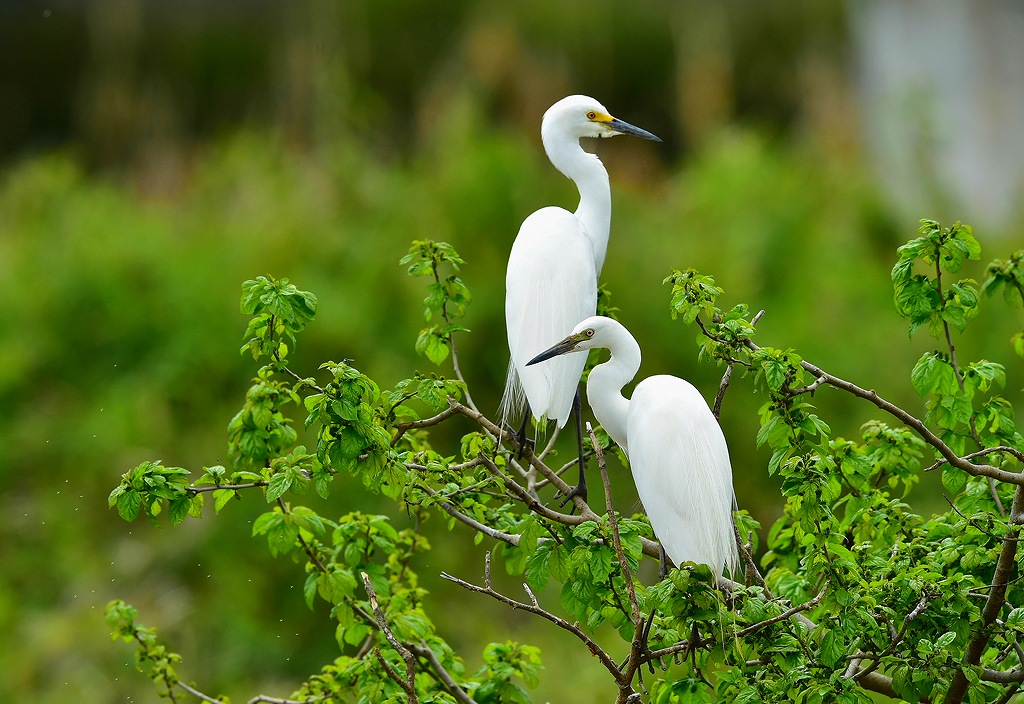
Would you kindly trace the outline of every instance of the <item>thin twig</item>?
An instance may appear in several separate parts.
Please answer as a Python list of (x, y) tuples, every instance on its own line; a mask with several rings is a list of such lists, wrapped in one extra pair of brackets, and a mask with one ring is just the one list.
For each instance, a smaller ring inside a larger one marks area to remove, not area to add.
[(455, 409), (450, 407), (432, 417), (395, 425), (397, 431), (391, 442), (391, 447), (395, 447), (400, 439), (409, 430), (433, 426), (438, 424), (457, 414)]
[[(500, 428), (478, 411), (467, 406), (453, 399), (449, 399), (449, 404), (461, 414), (473, 420), (501, 442), (505, 442), (542, 475), (564, 495), (569, 495), (573, 489), (559, 477), (539, 458), (535, 455), (528, 443), (525, 447), (519, 447), (515, 434)], [(578, 514), (586, 520), (598, 521), (599, 517), (579, 495), (573, 497), (573, 504)]]
[[(982, 449), (963, 456), (962, 459), (968, 461), (980, 457), (999, 452), (1003, 452), (1013, 455), (1019, 462), (1024, 462), (1024, 452), (1012, 447), (1001, 445), (995, 447)], [(948, 463), (947, 459), (942, 458), (923, 470), (925, 472), (933, 471)]]
[(867, 667), (853, 674), (853, 680), (859, 681), (873, 672), (879, 666), (881, 659), (891, 654), (903, 639), (910, 623), (924, 612), (930, 599), (928, 594), (923, 594), (915, 608), (905, 616), (901, 627), (892, 640), (887, 648), (877, 655)]
[[(305, 383), (311, 388), (321, 394), (325, 392), (323, 388), (314, 383), (310, 383), (311, 378), (305, 378), (300, 376), (285, 365), (282, 370), (294, 379), (294, 380)], [(280, 358), (276, 350), (275, 350), (274, 354), (276, 361), (281, 362)]]
[(567, 525), (578, 525), (590, 520), (585, 517), (562, 513), (549, 508), (536, 499), (521, 485), (506, 474), (488, 457), (481, 454), (478, 458), (493, 475), (502, 480), (506, 487), (510, 489), (530, 510), (542, 517)]
[[(297, 539), (309, 559), (315, 566), (319, 572), (326, 574), (328, 571), (316, 552), (305, 540), (301, 534), (297, 534)], [(284, 514), (288, 515), (292, 513), (285, 502), (279, 497), (276, 502)]]
[(496, 539), (517, 547), (519, 543), (519, 535), (511, 534), (500, 531), (480, 522), (457, 509), (453, 504), (439, 497), (438, 492), (431, 487), (425, 485), (421, 487), (428, 495), (437, 498), (436, 504), (452, 517), (477, 531)]
[[(466, 401), (468, 406), (474, 410), (479, 411), (470, 394), (468, 386), (460, 368), (458, 351), (454, 339), (454, 332), (448, 334), (448, 343), (451, 353), (453, 366), (453, 370), (458, 380), (462, 382)], [(447, 300), (443, 300), (441, 308), (441, 314), (449, 330), (451, 327), (451, 321), (447, 311)], [(440, 285), (440, 277), (438, 271), (436, 261), (433, 267), (433, 272), (436, 283)]]
[(743, 542), (737, 524), (733, 518), (732, 522), (735, 542), (747, 568), (746, 571), (748, 578), (752, 577), (755, 582), (767, 592), (767, 585), (764, 578), (758, 569), (753, 557), (750, 544)]
[(815, 608), (821, 601), (826, 593), (829, 583), (827, 579), (816, 596), (806, 602), (791, 608), (776, 616), (746, 627), (740, 630), (736, 634), (737, 637), (742, 637), (755, 632), (775, 623), (786, 620), (798, 614)]
[(612, 542), (626, 586), (629, 599), (631, 612), (630, 616), (634, 627), (634, 633), (631, 641), (630, 654), (626, 662), (625, 667), (621, 669), (617, 678), (621, 693), (626, 688), (632, 691), (631, 684), (634, 674), (641, 665), (646, 644), (644, 636), (645, 628), (645, 620), (640, 608), (633, 581), (633, 575), (623, 549), (604, 455), (591, 424), (587, 422), (586, 428), (594, 447), (597, 462), (604, 487), (606, 508), (612, 535)]
[(269, 481), (258, 481), (250, 483), (227, 485), (190, 485), (186, 490), (191, 493), (199, 493), (210, 492), (222, 489), (236, 491), (260, 487), (264, 487), (269, 485)]
[[(713, 414), (716, 419), (720, 420), (720, 413), (725, 394), (731, 381), (735, 366), (735, 362), (730, 362), (722, 378), (713, 406)], [(751, 321), (751, 326), (755, 327), (766, 311), (762, 309), (755, 315)]]

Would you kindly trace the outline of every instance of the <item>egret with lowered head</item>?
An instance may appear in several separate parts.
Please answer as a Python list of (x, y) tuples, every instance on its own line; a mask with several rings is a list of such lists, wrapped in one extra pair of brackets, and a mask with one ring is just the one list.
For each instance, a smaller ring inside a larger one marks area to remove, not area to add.
[(677, 565), (686, 561), (709, 565), (716, 577), (735, 572), (738, 561), (731, 514), (735, 504), (728, 448), (721, 428), (702, 396), (688, 381), (667, 374), (645, 378), (635, 388), (630, 400), (621, 395), (623, 386), (634, 378), (641, 362), (640, 346), (626, 328), (618, 322), (604, 316), (592, 316), (579, 323), (565, 339), (528, 361), (529, 366), (559, 356), (603, 347), (610, 351), (610, 359), (592, 369), (587, 384), (587, 399), (596, 417), (614, 441), (626, 452), (641, 501), (666, 554)]
[(611, 116), (602, 104), (590, 97), (578, 95), (563, 98), (547, 110), (541, 124), (542, 143), (552, 165), (576, 184), (581, 199), (575, 214), (558, 207), (545, 207), (533, 213), (523, 222), (510, 253), (506, 278), (506, 321), (511, 360), (500, 412), (506, 424), (523, 412), (520, 441), (524, 442), (526, 423), (530, 413), (539, 422), (554, 420), (561, 429), (574, 410), (580, 454), (580, 481), (565, 500), (577, 495), (587, 498), (580, 420), (579, 382), (585, 363), (585, 356), (569, 357), (541, 367), (527, 367), (527, 362), (544, 349), (550, 341), (565, 336), (578, 321), (596, 312), (597, 279), (604, 263), (609, 235), (611, 207), (609, 176), (598, 157), (583, 150), (578, 141), (583, 137), (602, 138), (625, 134), (660, 141), (655, 135)]

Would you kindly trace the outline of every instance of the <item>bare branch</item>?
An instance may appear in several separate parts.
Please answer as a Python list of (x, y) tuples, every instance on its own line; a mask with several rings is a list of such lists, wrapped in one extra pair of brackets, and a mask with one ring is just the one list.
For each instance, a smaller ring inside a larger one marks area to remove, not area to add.
[(213, 704), (223, 704), (222, 699), (211, 697), (192, 687), (178, 680), (177, 686), (184, 690), (189, 694), (203, 701)]
[(1008, 671), (1000, 671), (987, 669), (982, 669), (981, 680), (1005, 684), (1016, 683), (1020, 683), (1024, 682), (1024, 669), (1019, 669)]
[(330, 695), (321, 696), (310, 699), (302, 700), (294, 700), (271, 697), (263, 695), (259, 695), (248, 700), (247, 704), (309, 704), (327, 699)]
[[(592, 639), (576, 624), (567, 621), (548, 611), (536, 604), (523, 603), (494, 590), (489, 584), (485, 587), (478, 586), (453, 576), (443, 571), (440, 576), (472, 592), (484, 594), (517, 610), (522, 610), (539, 616), (553, 623), (560, 628), (570, 633), (582, 642), (618, 682), (621, 677), (621, 673), (615, 661)], [(536, 597), (529, 592), (532, 600), (536, 601)]]
[(405, 692), (410, 704), (419, 704), (415, 686), (415, 673), (416, 659), (410, 650), (397, 640), (386, 621), (367, 573), (362, 571), (361, 577), (378, 625), (391, 646), (396, 650), (406, 663), (406, 675), (403, 679), (389, 666), (378, 649), (375, 650), (376, 655), (381, 664), (388, 674)]
[(524, 487), (500, 470), (492, 459), (480, 454), (479, 458), (493, 475), (501, 479), (508, 488), (532, 511), (542, 517), (567, 525), (578, 525), (589, 520), (586, 517), (562, 513), (549, 508), (532, 496)]

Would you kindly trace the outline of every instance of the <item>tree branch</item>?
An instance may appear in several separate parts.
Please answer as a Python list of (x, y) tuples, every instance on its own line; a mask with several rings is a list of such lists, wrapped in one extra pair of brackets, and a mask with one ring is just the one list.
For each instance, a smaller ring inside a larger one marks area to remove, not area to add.
[(516, 610), (522, 610), (540, 616), (573, 635), (580, 640), (618, 682), (622, 674), (614, 660), (591, 638), (576, 624), (567, 621), (546, 610), (540, 606), (535, 596), (525, 583), (524, 587), (531, 599), (531, 603), (523, 603), (494, 590), (490, 583), (490, 553), (487, 553), (485, 566), (486, 586), (482, 587), (473, 584), (443, 572), (440, 576), (472, 592), (484, 594)]
[(450, 406), (449, 408), (432, 417), (395, 425), (397, 431), (391, 442), (391, 447), (395, 447), (400, 439), (408, 430), (434, 426), (444, 421), (453, 416), (458, 414), (457, 410)]
[(361, 577), (378, 625), (391, 645), (406, 663), (406, 675), (403, 680), (388, 664), (378, 649), (374, 650), (378, 659), (389, 676), (402, 688), (411, 704), (419, 704), (415, 686), (415, 673), (416, 659), (410, 650), (397, 640), (386, 621), (367, 573), (362, 571)]
[(222, 489), (236, 491), (260, 487), (264, 487), (269, 485), (269, 481), (259, 481), (250, 483), (229, 485), (190, 485), (186, 490), (191, 493), (199, 493), (210, 492)]
[(595, 449), (596, 458), (605, 491), (606, 510), (612, 534), (613, 547), (625, 582), (631, 610), (630, 617), (634, 627), (634, 632), (631, 640), (629, 656), (617, 676), (619, 695), (617, 702), (624, 702), (635, 693), (632, 687), (632, 679), (644, 660), (644, 651), (646, 647), (645, 629), (645, 620), (640, 608), (633, 580), (633, 574), (630, 568), (623, 549), (604, 455), (591, 425), (588, 421), (586, 428)]
[(448, 692), (461, 704), (477, 704), (477, 702), (472, 698), (457, 684), (438, 659), (435, 654), (424, 641), (421, 645), (407, 644), (408, 649), (422, 659), (426, 660)]
[[(480, 522), (458, 510), (454, 505), (444, 499), (438, 498), (436, 505), (440, 506), (444, 511), (457, 520), (474, 529), (490, 537), (514, 546), (518, 546), (520, 537), (519, 535), (511, 534), (500, 531)], [(431, 487), (425, 485), (422, 487), (431, 497), (439, 497), (438, 492)]]
[[(1004, 482), (1024, 487), (1024, 475), (1003, 470), (990, 465), (978, 465), (960, 457), (919, 419), (901, 408), (881, 397), (873, 390), (867, 390), (852, 383), (828, 373), (804, 359), (799, 363), (807, 371), (827, 384), (870, 402), (880, 409), (888, 413), (913, 429), (951, 465), (973, 476), (985, 476)], [(758, 351), (762, 348), (749, 339), (744, 339), (745, 346), (752, 351)]]

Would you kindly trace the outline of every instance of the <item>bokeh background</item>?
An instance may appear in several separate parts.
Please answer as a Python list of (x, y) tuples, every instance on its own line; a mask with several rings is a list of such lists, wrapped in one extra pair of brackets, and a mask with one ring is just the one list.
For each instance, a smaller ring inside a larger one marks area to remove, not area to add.
[[(319, 318), (300, 342), (295, 366), (310, 374), (321, 360), (347, 358), (386, 387), (430, 364), (413, 353), (424, 290), (396, 265), (413, 238), (449, 240), (467, 261), (462, 276), (475, 296), (459, 344), (465, 371), (482, 408), (497, 408), (506, 362), (502, 310), (504, 261), (521, 219), (543, 204), (575, 205), (575, 188), (546, 163), (538, 138), (545, 107), (570, 92), (594, 95), (620, 117), (663, 136), (661, 145), (622, 138), (593, 145), (611, 172), (614, 206), (612, 237), (603, 279), (645, 352), (642, 375), (666, 372), (687, 376), (712, 398), (722, 370), (696, 362), (695, 331), (669, 319), (664, 277), (674, 268), (698, 267), (727, 290), (725, 301), (767, 309), (758, 336), (919, 411), (907, 384), (912, 363), (931, 344), (923, 332), (912, 341), (892, 309), (889, 276), (895, 247), (913, 235), (920, 216), (972, 223), (985, 253), (967, 274), (981, 279), (985, 261), (1020, 247), (1024, 106), (1024, 12), (1018, 3), (911, 0), (744, 2), (561, 0), (406, 2), (395, 0), (5, 0), (0, 6), (0, 628), (0, 700), (56, 703), (157, 701), (149, 681), (133, 670), (130, 647), (110, 641), (101, 612), (109, 598), (125, 598), (185, 657), (180, 673), (209, 693), (284, 695), (338, 652), (326, 612), (303, 605), (301, 566), (270, 558), (262, 541), (249, 538), (252, 519), (266, 508), (256, 495), (175, 529), (123, 523), (104, 501), (122, 473), (146, 458), (191, 468), (227, 461), (225, 431), (255, 368), (237, 352), (245, 324), (237, 305), (242, 280), (268, 272), (319, 295)], [(437, 578), (441, 570), (472, 577), (481, 571), (471, 534), (427, 524), (435, 549), (415, 564), (433, 595), (431, 615), (473, 669), (486, 642), (516, 638), (542, 646), (546, 668), (537, 701), (608, 701), (613, 688), (585, 650), (548, 626), (451, 590)], [(738, 379), (727, 397), (723, 421), (732, 448), (738, 501), (768, 526), (780, 512), (779, 497), (754, 442), (760, 400)], [(1006, 344), (1021, 315), (990, 305), (959, 348), (965, 359), (985, 354), (1008, 364), (1008, 394), (1019, 408), (1023, 371)], [(836, 433), (854, 437), (872, 409), (822, 390), (815, 399)], [(340, 478), (322, 513), (393, 510), (379, 498)], [(928, 479), (910, 498), (924, 512), (940, 498)], [(616, 467), (619, 507), (635, 502), (626, 470)]]

